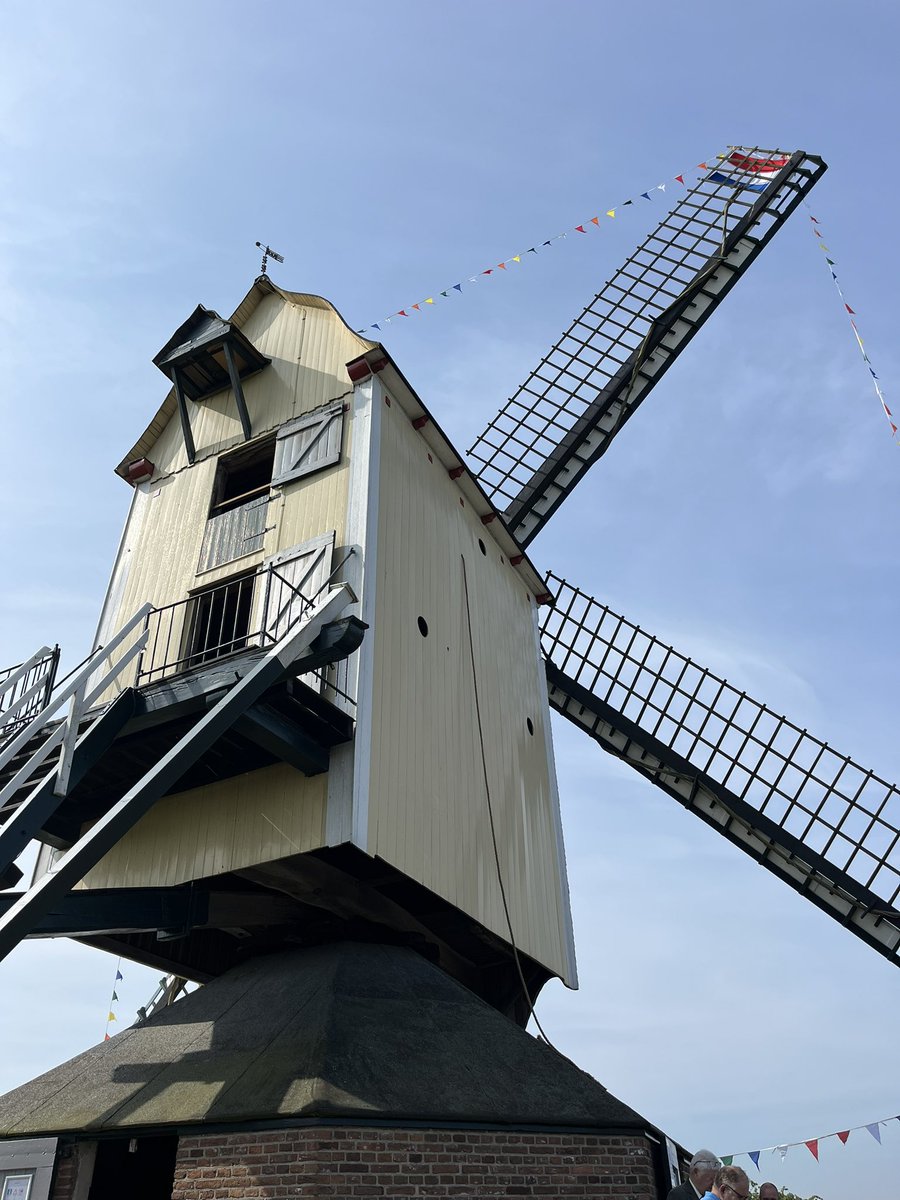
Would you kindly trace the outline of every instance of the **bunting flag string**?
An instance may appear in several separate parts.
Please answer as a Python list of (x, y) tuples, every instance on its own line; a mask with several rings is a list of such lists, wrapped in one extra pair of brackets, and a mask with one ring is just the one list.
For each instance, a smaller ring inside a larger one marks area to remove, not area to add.
[[(390, 326), (400, 318), (409, 319), (413, 312), (422, 313), (442, 299), (450, 299), (453, 293), (461, 294), (464, 289), (475, 285), (514, 265), (520, 265), (528, 261), (527, 255), (535, 255), (559, 241), (567, 239), (570, 232), (588, 235), (591, 226), (598, 230), (604, 218), (600, 215), (595, 215), (572, 227), (533, 244), (508, 258), (465, 277), (428, 297), (406, 306), (355, 332), (365, 334), (373, 330), (381, 333), (384, 326)], [(654, 193), (661, 193), (665, 198), (667, 185), (672, 181), (686, 188), (685, 176), (690, 172), (684, 171), (638, 194), (637, 196), (653, 203)], [(697, 164), (695, 170), (705, 173), (714, 168), (710, 165), (725, 160), (729, 155), (719, 153)], [(636, 199), (630, 198), (617, 205), (604, 210), (606, 219), (616, 219), (618, 209), (634, 205)]]
[(806, 1139), (793, 1143), (786, 1143), (754, 1150), (739, 1152), (719, 1157), (723, 1165), (731, 1165), (734, 1159), (744, 1155), (750, 1159), (757, 1172), (759, 1171), (759, 1158), (764, 1153), (779, 1154), (783, 1162), (789, 1150), (804, 1145), (818, 1163), (819, 1159), (819, 1149), (822, 1142), (835, 1137), (845, 1146), (851, 1133), (864, 1129), (881, 1145), (881, 1126), (893, 1120), (900, 1122), (900, 1114), (877, 1121), (810, 1139)]
[(117, 959), (116, 971), (109, 1004), (104, 1037), (104, 1041), (110, 1040), (109, 1028), (111, 1023), (117, 1022), (117, 1016), (113, 1006), (118, 1003), (119, 999), (116, 988), (119, 982), (123, 981), (123, 976), (121, 972), (121, 956)]
[(825, 261), (853, 332), (864, 362), (870, 374), (873, 386), (885, 416), (890, 426), (894, 438), (899, 445), (898, 427), (886, 402), (881, 386), (879, 377), (874, 368), (856, 323), (856, 312), (847, 301), (836, 271), (836, 262), (832, 256), (832, 252), (826, 244), (819, 228), (819, 221), (812, 213), (808, 205), (804, 200), (810, 219), (812, 231), (817, 240), (817, 244), (825, 256)]

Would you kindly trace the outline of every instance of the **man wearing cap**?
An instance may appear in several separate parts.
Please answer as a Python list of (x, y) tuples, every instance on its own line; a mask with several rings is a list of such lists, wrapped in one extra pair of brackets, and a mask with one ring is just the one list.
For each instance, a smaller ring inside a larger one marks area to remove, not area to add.
[(720, 1166), (717, 1156), (708, 1150), (703, 1149), (696, 1152), (690, 1160), (688, 1180), (671, 1190), (668, 1195), (667, 1200), (702, 1200), (713, 1184), (716, 1173)]
[(711, 1190), (707, 1194), (707, 1200), (750, 1200), (750, 1185), (748, 1176), (741, 1168), (732, 1166), (723, 1166), (716, 1172)]

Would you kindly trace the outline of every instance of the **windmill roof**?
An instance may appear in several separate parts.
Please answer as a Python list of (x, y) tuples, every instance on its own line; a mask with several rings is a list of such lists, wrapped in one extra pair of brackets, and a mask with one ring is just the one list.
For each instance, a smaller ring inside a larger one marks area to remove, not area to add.
[(341, 943), (253, 959), (133, 1027), (0, 1098), (0, 1137), (177, 1127), (310, 1118), (451, 1122), (654, 1130), (653, 1126), (565, 1057), (533, 1037), (412, 950), (398, 947)]
[[(215, 311), (199, 306), (169, 339), (154, 360), (164, 356), (165, 352), (178, 344), (187, 329), (195, 325), (199, 317), (206, 316), (213, 322), (219, 322), (223, 328), (229, 325), (240, 331), (260, 303), (267, 295), (274, 294), (289, 302), (302, 307), (323, 309), (334, 313), (358, 342), (360, 354), (380, 345), (353, 332), (333, 304), (324, 298), (310, 294), (287, 291), (279, 288), (265, 275), (256, 279), (248, 292), (228, 321), (224, 321)], [(129, 464), (147, 455), (171, 418), (178, 411), (174, 387), (168, 393), (144, 432), (116, 468), (116, 473), (126, 479)]]

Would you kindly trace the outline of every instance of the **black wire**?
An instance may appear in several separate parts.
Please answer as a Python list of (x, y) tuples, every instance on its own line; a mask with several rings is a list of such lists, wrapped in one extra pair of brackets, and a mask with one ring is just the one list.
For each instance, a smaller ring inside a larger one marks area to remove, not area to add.
[(467, 626), (476, 715), (480, 746), (480, 750), (492, 845), (499, 887), (515, 963), (524, 996), (528, 1007), (529, 1017), (533, 1019), (543, 1039), (552, 1049), (561, 1054), (545, 1032), (537, 1016), (522, 968), (518, 948), (515, 940), (509, 907), (502, 875), (486, 760), (486, 755), (479, 699), (477, 675), (474, 652), (465, 557), (461, 556)]

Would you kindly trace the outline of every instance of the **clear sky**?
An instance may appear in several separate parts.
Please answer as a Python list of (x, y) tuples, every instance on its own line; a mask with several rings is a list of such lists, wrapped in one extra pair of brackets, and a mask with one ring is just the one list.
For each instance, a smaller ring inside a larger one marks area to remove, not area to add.
[[(259, 270), (255, 240), (269, 241), (287, 260), (271, 274), (284, 287), (326, 295), (357, 328), (422, 299), (691, 167), (731, 143), (809, 149), (831, 164), (811, 201), (888, 398), (900, 409), (896, 136), (898, 9), (889, 1), (714, 3), (335, 3), (67, 4), (6, 2), (0, 44), (0, 361), (2, 368), (0, 662), (14, 664), (44, 641), (59, 641), (70, 666), (88, 651), (130, 492), (112, 472), (167, 390), (150, 359), (198, 302), (230, 314)], [(793, 218), (531, 549), (538, 566), (555, 570), (890, 780), (900, 778), (896, 676), (900, 458), (803, 213)], [(555, 732), (581, 980), (579, 993), (548, 985), (538, 1011), (553, 1041), (611, 1089), (682, 1143), (731, 1153), (811, 1138), (900, 1113), (897, 970), (657, 791), (559, 721)], [(384, 344), (462, 449), (659, 216), (647, 205), (551, 249), (384, 332)], [(116, 960), (62, 941), (25, 944), (0, 966), (0, 1091), (49, 1068), (101, 1038)], [(830, 1200), (896, 1196), (900, 1122), (889, 1122), (879, 1145), (864, 1131), (822, 1144), (818, 1165), (804, 1147), (762, 1158), (760, 1176)], [(152, 992), (156, 975), (125, 964), (119, 1027)]]

